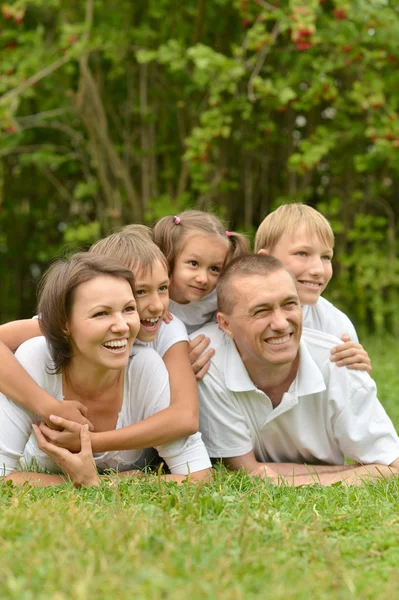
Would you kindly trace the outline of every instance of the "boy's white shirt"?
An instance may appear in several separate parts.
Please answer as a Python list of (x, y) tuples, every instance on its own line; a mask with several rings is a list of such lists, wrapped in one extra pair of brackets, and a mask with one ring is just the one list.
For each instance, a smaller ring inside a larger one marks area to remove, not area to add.
[(148, 347), (152, 348), (163, 358), (166, 353), (171, 347), (177, 343), (184, 341), (188, 342), (188, 336), (186, 328), (183, 322), (175, 316), (172, 321), (169, 323), (162, 322), (159, 328), (156, 339), (151, 342), (143, 342), (137, 339), (135, 341), (132, 351), (133, 354), (136, 347)]
[(216, 321), (217, 301), (216, 289), (199, 301), (185, 304), (180, 304), (170, 299), (169, 309), (171, 313), (182, 321), (186, 327), (188, 334), (192, 333), (207, 323), (212, 321)]
[(303, 322), (303, 326), (307, 328), (317, 330), (341, 338), (343, 334), (349, 334), (351, 341), (358, 342), (358, 337), (354, 326), (347, 316), (330, 302), (321, 296), (314, 305), (302, 305)]

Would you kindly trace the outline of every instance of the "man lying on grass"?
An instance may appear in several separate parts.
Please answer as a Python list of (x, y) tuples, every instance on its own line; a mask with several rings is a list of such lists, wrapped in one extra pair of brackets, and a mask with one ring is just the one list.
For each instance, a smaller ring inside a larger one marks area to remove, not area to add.
[[(243, 469), (254, 475), (297, 485), (317, 483), (327, 486), (339, 481), (358, 485), (365, 478), (389, 477), (399, 472), (399, 440), (393, 425), (376, 396), (376, 385), (367, 373), (338, 367), (330, 361), (330, 350), (337, 345), (337, 338), (309, 329), (302, 330), (301, 308), (293, 276), (280, 261), (271, 256), (250, 255), (236, 259), (222, 273), (217, 283), (218, 303), (218, 325), (210, 324), (195, 333), (204, 333), (210, 340), (215, 352), (208, 372), (199, 383), (200, 407), (200, 429), (209, 454), (212, 458), (221, 458), (228, 468), (235, 470)], [(356, 464), (344, 465), (344, 456), (354, 460)]]

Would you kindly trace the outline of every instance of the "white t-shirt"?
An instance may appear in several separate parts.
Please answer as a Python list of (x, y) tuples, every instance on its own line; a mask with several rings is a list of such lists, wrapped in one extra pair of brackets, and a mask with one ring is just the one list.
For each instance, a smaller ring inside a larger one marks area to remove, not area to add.
[(338, 342), (337, 338), (312, 330), (305, 330), (300, 344), (300, 361), (297, 375), (278, 407), (274, 408), (268, 396), (253, 384), (243, 363), (234, 342), (216, 326), (211, 324), (198, 331), (210, 337), (212, 346), (216, 351), (211, 360), (210, 369), (198, 385), (200, 401), (200, 429), (210, 457), (235, 457), (244, 455), (254, 450), (257, 460), (263, 462), (323, 463), (336, 465), (343, 464), (345, 455), (363, 464), (377, 463), (388, 465), (399, 457), (399, 439), (391, 421), (377, 398), (375, 383), (366, 372), (340, 368), (330, 361), (330, 351)]
[[(124, 386), (122, 406), (117, 420), (116, 429), (136, 423), (168, 407), (170, 399), (169, 381), (167, 371), (162, 359), (153, 349), (140, 347), (130, 359), (124, 373)], [(41, 469), (56, 473), (62, 472), (58, 466), (44, 453), (38, 448), (32, 425), (36, 420), (36, 415), (22, 408), (0, 393), (0, 473), (8, 474), (19, 468), (20, 458), (28, 469), (33, 459)], [(17, 349), (16, 356), (23, 367), (40, 386), (59, 401), (63, 401), (62, 375), (49, 374), (48, 368), (53, 363), (44, 337), (36, 337), (26, 342)], [(156, 448), (172, 473), (186, 475), (210, 467), (210, 462), (200, 434), (196, 434)], [(122, 450), (95, 454), (94, 458), (97, 466), (100, 470), (111, 468), (121, 471), (133, 468), (143, 450)]]
[(188, 334), (192, 333), (207, 323), (216, 320), (217, 302), (216, 289), (199, 301), (195, 302), (190, 302), (186, 304), (180, 304), (170, 299), (169, 309), (172, 314), (180, 319), (186, 327)]
[(348, 317), (325, 298), (320, 297), (314, 305), (302, 305), (303, 323), (304, 327), (324, 332), (339, 338), (345, 333), (349, 335), (352, 341), (359, 342), (358, 337), (354, 326)]
[(132, 355), (135, 351), (135, 348), (139, 346), (149, 347), (154, 349), (162, 358), (170, 348), (177, 343), (184, 341), (188, 342), (188, 336), (186, 328), (184, 324), (181, 320), (174, 316), (173, 320), (169, 323), (161, 322), (156, 339), (152, 342), (142, 342), (136, 338), (132, 351)]

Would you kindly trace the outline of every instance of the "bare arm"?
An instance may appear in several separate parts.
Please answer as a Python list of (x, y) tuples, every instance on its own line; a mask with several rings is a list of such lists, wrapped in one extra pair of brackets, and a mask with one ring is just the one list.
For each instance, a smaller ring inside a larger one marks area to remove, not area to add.
[(0, 326), (0, 341), (3, 342), (13, 353), (23, 343), (29, 339), (42, 335), (39, 325), (39, 319), (25, 319), (10, 322)]
[(261, 463), (257, 461), (253, 451), (244, 456), (223, 459), (227, 467), (233, 470), (238, 470), (242, 469), (248, 471), (250, 475), (262, 478), (270, 478), (274, 484), (283, 483), (296, 486), (317, 484), (327, 486), (340, 482), (350, 485), (360, 485), (366, 480), (374, 480), (391, 477), (398, 474), (399, 464), (399, 459), (387, 467), (379, 464), (365, 465), (313, 465), (290, 463)]
[[(120, 429), (91, 433), (91, 441), (94, 452), (101, 452), (119, 450), (138, 449), (166, 444), (177, 439), (186, 437), (198, 432), (198, 401), (196, 381), (192, 371), (187, 348), (187, 342), (179, 342), (173, 346), (166, 352), (164, 359), (169, 375), (171, 394), (171, 406), (139, 422)], [(61, 428), (66, 428), (64, 432), (52, 432), (42, 425), (42, 430), (50, 441), (64, 448), (74, 451), (79, 451), (79, 427), (62, 419), (52, 419), (52, 422)]]

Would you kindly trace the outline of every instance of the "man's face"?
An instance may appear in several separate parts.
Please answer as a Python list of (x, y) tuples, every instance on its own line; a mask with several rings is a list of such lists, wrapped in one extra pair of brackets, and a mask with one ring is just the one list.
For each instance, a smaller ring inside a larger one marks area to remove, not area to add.
[(302, 316), (300, 303), (295, 284), (290, 274), (282, 269), (267, 276), (257, 275), (240, 276), (234, 283), (237, 300), (232, 315), (218, 314), (218, 321), (220, 326), (234, 341), (242, 359), (250, 375), (252, 368), (285, 365), (294, 361), (297, 356), (302, 328)]
[(260, 253), (267, 253), (279, 259), (293, 274), (297, 281), (298, 293), (302, 305), (315, 304), (331, 279), (332, 275), (332, 267), (331, 260), (333, 255), (333, 251), (331, 247), (326, 245), (316, 234), (310, 235), (303, 227), (293, 234), (284, 234), (273, 248), (266, 251), (261, 250)]

